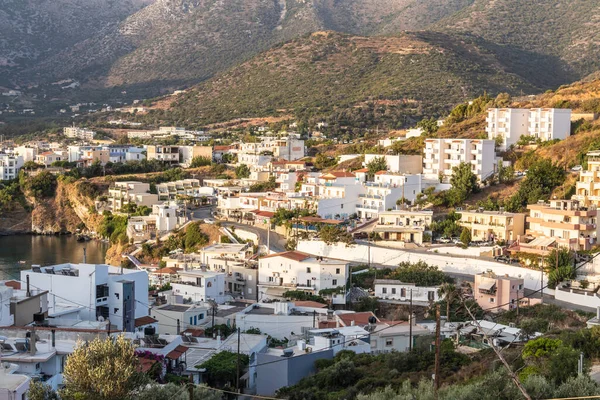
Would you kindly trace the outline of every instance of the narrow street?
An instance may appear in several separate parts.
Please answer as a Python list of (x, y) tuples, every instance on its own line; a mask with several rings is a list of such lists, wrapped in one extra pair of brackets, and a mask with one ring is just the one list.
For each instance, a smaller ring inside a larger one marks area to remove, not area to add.
[[(266, 245), (269, 243), (270, 250), (274, 252), (281, 252), (285, 251), (284, 242), (285, 244), (285, 238), (281, 235), (273, 231), (269, 234), (268, 230), (245, 224), (241, 224), (236, 222), (226, 221), (221, 221), (223, 227), (231, 226), (257, 234), (259, 238), (260, 245)], [(215, 209), (211, 207), (204, 207), (191, 211), (191, 216), (193, 221), (203, 220), (207, 218), (213, 218), (212, 211)], [(268, 235), (270, 235), (270, 240), (268, 240)]]

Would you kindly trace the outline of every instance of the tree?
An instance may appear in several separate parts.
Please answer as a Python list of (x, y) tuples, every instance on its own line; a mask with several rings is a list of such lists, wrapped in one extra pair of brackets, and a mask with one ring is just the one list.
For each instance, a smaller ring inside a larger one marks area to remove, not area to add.
[(383, 155), (382, 157), (377, 157), (372, 159), (366, 166), (368, 170), (368, 175), (370, 180), (371, 179), (372, 180), (375, 174), (376, 173), (380, 171), (387, 171), (388, 167), (386, 159)]
[(318, 153), (315, 159), (315, 160), (314, 164), (315, 168), (320, 170), (334, 166), (337, 164), (337, 160), (322, 153)]
[(148, 382), (148, 378), (142, 373), (137, 371), (139, 363), (133, 344), (122, 336), (118, 336), (115, 340), (97, 338), (86, 343), (79, 342), (75, 350), (67, 359), (64, 370), (64, 380), (65, 388), (61, 393), (61, 398), (83, 400), (91, 399), (110, 400), (124, 399), (129, 398), (133, 391), (138, 389)]
[(424, 132), (425, 136), (430, 137), (436, 134), (439, 128), (436, 119), (432, 117), (433, 118), (427, 119), (423, 119), (416, 124), (417, 128), (421, 128)]
[(460, 297), (461, 293), (459, 289), (457, 288), (455, 284), (449, 282), (445, 282), (439, 287), (438, 292), (438, 296), (443, 297), (446, 304), (446, 315), (448, 322), (450, 319), (450, 307), (454, 300)]
[(420, 259), (417, 263), (401, 262), (397, 268), (391, 271), (388, 277), (390, 279), (395, 279), (404, 282), (414, 283), (417, 286), (436, 286), (446, 282), (452, 282), (453, 280), (442, 271), (438, 269), (438, 267), (429, 265)]
[(343, 228), (333, 225), (324, 225), (320, 227), (318, 232), (319, 238), (324, 242), (329, 245), (335, 244), (339, 242), (345, 243), (349, 245), (354, 243), (352, 236)]
[(465, 227), (462, 231), (460, 236), (460, 240), (463, 244), (464, 246), (468, 246), (468, 245), (471, 241), (471, 230)]
[[(212, 356), (208, 361), (196, 366), (197, 369), (206, 368), (208, 383), (211, 386), (221, 387), (228, 386), (234, 386), (237, 372), (237, 353), (226, 351), (222, 351)], [(249, 363), (249, 357), (244, 354), (240, 354), (241, 370), (245, 369)]]
[(185, 233), (185, 247), (186, 251), (190, 250), (197, 245), (203, 245), (208, 244), (209, 238), (201, 229), (199, 223), (193, 223), (188, 226)]
[(464, 162), (453, 168), (453, 173), (450, 179), (450, 182), (453, 188), (448, 192), (453, 192), (453, 205), (457, 205), (463, 202), (473, 193), (477, 192), (479, 188), (477, 182), (477, 176), (472, 172), (470, 164)]
[(557, 384), (560, 384), (577, 375), (577, 366), (580, 353), (571, 347), (564, 344), (562, 340), (543, 337), (528, 341), (522, 352), (522, 358), (526, 365), (520, 375), (523, 380), (534, 374), (542, 375)]
[(197, 156), (192, 158), (190, 165), (191, 168), (198, 168), (204, 166), (208, 166), (212, 164), (212, 160), (210, 158), (201, 156)]
[(555, 288), (558, 283), (565, 281), (575, 279), (576, 275), (575, 265), (573, 265), (574, 255), (573, 251), (562, 248), (560, 249), (553, 249), (545, 259), (546, 269), (548, 272), (548, 286), (551, 288)]
[[(173, 383), (169, 383), (165, 385), (154, 384), (146, 387), (133, 397), (134, 400), (189, 400), (189, 392), (186, 390), (182, 390), (182, 386)], [(194, 385), (194, 395), (193, 400), (222, 400), (223, 396), (221, 393), (214, 390), (211, 390), (202, 385)]]
[(59, 400), (58, 394), (48, 385), (42, 382), (38, 381), (31, 381), (27, 394), (28, 400)]
[(235, 168), (235, 173), (237, 178), (239, 179), (248, 178), (250, 175), (250, 171), (249, 167), (245, 164), (241, 164)]

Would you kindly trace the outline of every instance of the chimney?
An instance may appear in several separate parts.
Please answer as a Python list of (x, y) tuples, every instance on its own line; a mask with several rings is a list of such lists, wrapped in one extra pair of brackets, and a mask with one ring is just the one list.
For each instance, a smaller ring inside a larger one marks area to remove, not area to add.
[(29, 297), (31, 296), (30, 285), (30, 277), (28, 273), (26, 276), (26, 293), (27, 297)]
[(32, 329), (30, 333), (29, 348), (29, 352), (31, 355), (35, 355), (36, 353), (36, 338), (35, 327), (32, 327)]

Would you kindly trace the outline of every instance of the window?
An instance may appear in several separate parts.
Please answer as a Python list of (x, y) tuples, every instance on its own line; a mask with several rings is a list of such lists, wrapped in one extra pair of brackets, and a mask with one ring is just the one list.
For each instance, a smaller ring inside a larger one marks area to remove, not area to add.
[(402, 298), (406, 297), (406, 288), (401, 288), (401, 292), (400, 293), (401, 297), (404, 297)]
[(311, 273), (311, 268), (309, 267), (307, 267), (306, 270), (307, 273)]
[(428, 300), (430, 301), (434, 301), (435, 297), (435, 292), (433, 291), (428, 291)]
[(344, 206), (343, 202), (340, 207), (342, 210)]
[(248, 294), (252, 294), (252, 288), (248, 288), (247, 290)]
[(309, 279), (307, 279), (307, 283), (306, 286), (309, 287), (311, 286), (311, 280)]
[(207, 282), (207, 286), (208, 288), (212, 287), (212, 282)]
[(393, 346), (393, 338), (386, 338), (386, 344), (384, 345), (389, 346)]
[(337, 285), (337, 279), (333, 279), (332, 281), (332, 285)]
[(519, 284), (518, 286), (518, 290), (522, 290), (523, 286), (523, 284)]
[(115, 293), (116, 298), (119, 299), (120, 296), (119, 293)]
[(391, 291), (392, 294), (396, 294), (396, 288), (392, 288)]
[(340, 274), (340, 268), (336, 268), (336, 274)]
[(204, 319), (204, 314), (202, 313), (198, 315), (198, 319), (200, 320)]
[(114, 310), (113, 314), (117, 314), (119, 312), (119, 308), (114, 308)]
[(489, 302), (492, 303), (496, 302), (495, 301), (495, 298), (490, 298)]
[(387, 294), (387, 288), (383, 287), (385, 288), (382, 288), (382, 292), (383, 294)]

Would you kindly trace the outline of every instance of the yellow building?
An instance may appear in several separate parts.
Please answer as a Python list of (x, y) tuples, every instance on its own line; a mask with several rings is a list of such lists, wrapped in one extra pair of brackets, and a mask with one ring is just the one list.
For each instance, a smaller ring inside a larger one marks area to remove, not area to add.
[(511, 242), (516, 240), (519, 236), (524, 234), (525, 228), (525, 213), (511, 213), (499, 211), (483, 211), (475, 210), (473, 211), (460, 211), (461, 217), (458, 224), (471, 230), (471, 236), (473, 241), (502, 241)]
[(576, 194), (571, 198), (574, 200), (578, 200), (584, 208), (591, 205), (600, 206), (600, 151), (595, 151), (587, 154), (588, 160), (587, 170), (580, 171), (579, 180), (576, 185)]
[(541, 203), (529, 205), (530, 214), (527, 218), (528, 228), (526, 231), (526, 235), (535, 239), (530, 243), (520, 246), (526, 248), (530, 244), (535, 244), (535, 240), (545, 239), (551, 239), (560, 247), (569, 248), (573, 250), (589, 250), (596, 242), (598, 234), (597, 217), (597, 212), (596, 207), (592, 205), (588, 208), (582, 206), (578, 200), (552, 200), (548, 203)]

